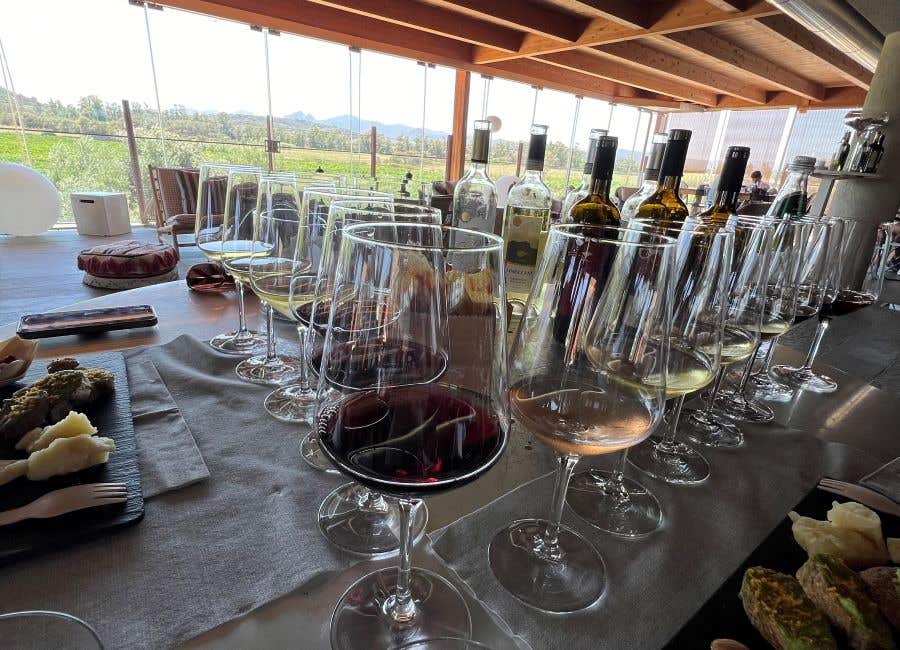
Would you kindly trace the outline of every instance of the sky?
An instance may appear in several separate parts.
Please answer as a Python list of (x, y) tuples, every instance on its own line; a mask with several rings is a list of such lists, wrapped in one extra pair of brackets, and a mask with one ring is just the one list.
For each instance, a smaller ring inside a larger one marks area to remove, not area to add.
[[(43, 100), (54, 99), (71, 104), (86, 95), (94, 94), (109, 102), (124, 99), (156, 106), (144, 10), (119, 0), (4, 0), (0, 34), (17, 92)], [(425, 68), (410, 60), (367, 51), (352, 56), (346, 46), (287, 34), (268, 37), (273, 114), (280, 117), (300, 110), (322, 120), (351, 112), (351, 79), (355, 111), (361, 111), (363, 119), (417, 126), (422, 125)], [(196, 109), (267, 114), (264, 35), (242, 24), (167, 8), (147, 13), (162, 108), (181, 105)], [(510, 140), (527, 140), (536, 91), (530, 86), (496, 78), (490, 82), (487, 114), (499, 116), (503, 125), (494, 137)], [(454, 69), (441, 66), (428, 69), (425, 127), (449, 133), (452, 126)], [(576, 104), (574, 95), (541, 89), (534, 121), (549, 124), (549, 140), (569, 143)], [(631, 148), (637, 126), (639, 132), (637, 148), (642, 148), (649, 117), (628, 106), (614, 107), (611, 134), (620, 137), (620, 147)], [(610, 122), (610, 104), (587, 98), (581, 102), (575, 142), (584, 149), (590, 128), (607, 128)], [(470, 100), (469, 120), (481, 118), (485, 80), (473, 73)]]

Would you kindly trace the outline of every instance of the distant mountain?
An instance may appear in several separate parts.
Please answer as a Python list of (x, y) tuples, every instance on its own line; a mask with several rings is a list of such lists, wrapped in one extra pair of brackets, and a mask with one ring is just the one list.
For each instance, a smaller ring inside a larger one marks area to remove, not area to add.
[[(367, 131), (374, 125), (379, 134), (392, 139), (402, 135), (412, 139), (421, 135), (421, 127), (399, 124), (388, 124), (381, 122), (362, 119), (358, 128), (363, 132)], [(300, 111), (298, 111), (285, 116), (286, 119), (309, 122), (344, 129), (349, 129), (352, 118), (354, 127), (357, 127), (356, 118), (346, 114), (320, 120), (311, 115)], [(426, 138), (433, 139), (441, 139), (449, 135), (445, 132), (425, 129)]]

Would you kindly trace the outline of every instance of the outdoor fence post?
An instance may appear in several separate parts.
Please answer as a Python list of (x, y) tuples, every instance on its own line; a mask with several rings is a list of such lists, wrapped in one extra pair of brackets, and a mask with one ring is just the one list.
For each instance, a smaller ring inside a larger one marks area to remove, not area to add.
[(147, 225), (145, 202), (140, 169), (139, 156), (134, 131), (129, 101), (123, 98), (122, 102), (125, 127), (131, 166), (132, 183), (137, 199), (140, 220), (142, 224)]
[(375, 126), (371, 126), (370, 133), (370, 178), (376, 178), (377, 152), (377, 130)]
[(445, 165), (445, 170), (444, 179), (448, 180), (451, 178), (453, 149), (453, 134), (448, 134), (446, 140)]
[(521, 167), (523, 155), (524, 143), (520, 141), (518, 144), (516, 162), (516, 171), (515, 175), (518, 179), (521, 175)]

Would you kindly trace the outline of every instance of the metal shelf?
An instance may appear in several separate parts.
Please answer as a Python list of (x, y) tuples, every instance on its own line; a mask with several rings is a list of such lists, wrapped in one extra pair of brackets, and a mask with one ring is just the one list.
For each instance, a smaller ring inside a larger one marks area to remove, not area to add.
[(882, 178), (878, 173), (869, 173), (842, 171), (834, 171), (823, 169), (816, 169), (811, 174), (812, 177), (835, 180), (848, 180), (852, 179), (857, 180), (874, 180)]

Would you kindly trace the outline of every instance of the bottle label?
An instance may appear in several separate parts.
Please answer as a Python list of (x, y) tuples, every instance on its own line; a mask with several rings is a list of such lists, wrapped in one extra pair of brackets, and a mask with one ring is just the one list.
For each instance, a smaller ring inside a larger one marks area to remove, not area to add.
[(504, 236), (506, 249), (505, 254), (506, 288), (508, 292), (527, 295), (530, 291), (534, 273), (539, 258), (542, 231), (549, 218), (549, 209), (529, 208), (508, 206), (506, 213)]

